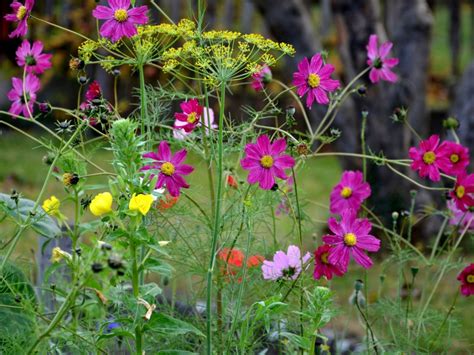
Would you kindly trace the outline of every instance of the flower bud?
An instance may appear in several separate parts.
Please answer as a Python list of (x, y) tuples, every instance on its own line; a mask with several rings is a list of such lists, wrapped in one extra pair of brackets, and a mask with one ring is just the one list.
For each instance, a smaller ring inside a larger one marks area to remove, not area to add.
[(102, 271), (104, 268), (104, 266), (100, 263), (96, 263), (98, 262), (94, 263), (93, 263), (91, 268), (94, 273), (98, 273)]
[(357, 93), (361, 96), (365, 96), (367, 92), (367, 89), (365, 85), (360, 85), (357, 89)]
[(107, 261), (109, 267), (112, 269), (116, 270), (121, 268), (124, 266), (122, 261), (119, 256), (115, 255), (110, 256)]
[(455, 130), (459, 128), (460, 124), (460, 122), (454, 117), (448, 117), (447, 119), (443, 120), (442, 124), (445, 129), (451, 129)]
[(113, 76), (118, 77), (121, 73), (119, 68), (114, 68), (112, 71)]
[(70, 59), (69, 64), (69, 68), (74, 71), (81, 70), (84, 68), (85, 64), (81, 59), (74, 57)]
[(46, 114), (50, 113), (51, 111), (51, 105), (47, 102), (40, 102), (42, 103), (38, 103), (38, 108), (41, 113)]
[(81, 85), (86, 85), (89, 80), (86, 76), (82, 75), (78, 77), (78, 83)]
[(412, 277), (415, 278), (419, 270), (419, 268), (417, 267), (411, 267), (411, 269)]
[(354, 288), (357, 291), (361, 291), (363, 289), (364, 285), (363, 281), (359, 279), (355, 281)]
[(392, 212), (392, 219), (395, 221), (397, 221), (399, 217), (399, 213), (397, 211), (393, 211), (395, 212)]
[(66, 173), (62, 175), (63, 183), (66, 187), (74, 186), (75, 185), (79, 182), (79, 178), (78, 174), (74, 173)]

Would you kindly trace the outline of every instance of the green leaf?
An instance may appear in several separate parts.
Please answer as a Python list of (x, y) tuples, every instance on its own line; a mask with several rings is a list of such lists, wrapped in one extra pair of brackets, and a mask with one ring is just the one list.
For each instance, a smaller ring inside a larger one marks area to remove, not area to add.
[[(0, 209), (13, 219), (23, 223), (26, 221), (34, 207), (35, 203), (34, 201), (28, 199), (20, 198), (18, 202), (18, 210), (15, 203), (8, 194), (0, 193)], [(61, 235), (61, 231), (54, 219), (49, 216), (41, 209), (37, 209), (35, 216), (30, 219), (31, 227), (38, 233), (47, 238), (52, 238)]]
[(160, 287), (155, 283), (150, 283), (140, 286), (140, 293), (143, 297), (148, 296), (150, 296), (154, 298), (158, 295), (162, 293), (162, 291)]
[(145, 326), (146, 329), (154, 333), (158, 333), (163, 335), (172, 336), (182, 335), (190, 333), (203, 337), (205, 336), (201, 331), (192, 325), (184, 321), (169, 316), (162, 313), (154, 312), (149, 322)]
[(192, 355), (197, 354), (199, 353), (186, 351), (180, 350), (168, 349), (166, 350), (162, 350), (157, 352), (156, 354), (159, 355)]

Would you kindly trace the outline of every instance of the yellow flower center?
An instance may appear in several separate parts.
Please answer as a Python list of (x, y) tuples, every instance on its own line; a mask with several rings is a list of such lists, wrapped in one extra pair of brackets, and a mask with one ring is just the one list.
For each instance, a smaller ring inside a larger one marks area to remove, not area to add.
[(127, 10), (123, 9), (117, 9), (114, 14), (114, 19), (119, 22), (123, 22), (127, 20), (128, 19), (128, 15)]
[(452, 154), (450, 157), (450, 161), (453, 163), (457, 163), (460, 159), (459, 155), (455, 154)]
[(458, 186), (455, 191), (456, 192), (456, 196), (461, 199), (465, 194), (465, 187), (463, 186)]
[(20, 6), (17, 11), (17, 12), (16, 16), (19, 21), (21, 21), (25, 16), (27, 12), (27, 8), (24, 6)]
[(344, 187), (341, 191), (340, 193), (341, 197), (345, 198), (345, 199), (349, 198), (352, 194), (352, 189), (349, 187)]
[(166, 175), (171, 176), (175, 172), (175, 168), (173, 164), (169, 162), (166, 162), (162, 164), (161, 168), (161, 172)]
[(469, 283), (474, 283), (474, 275), (472, 274), (471, 274), (467, 276), (466, 281)]
[(322, 254), (321, 255), (321, 260), (324, 264), (328, 264), (329, 263), (328, 260), (328, 255), (329, 253), (327, 252)]
[(344, 235), (344, 243), (348, 246), (352, 246), (356, 245), (357, 241), (357, 238), (355, 234), (353, 233), (348, 233)]
[(269, 155), (265, 155), (261, 158), (260, 163), (263, 168), (267, 168), (267, 169), (272, 167), (274, 162), (273, 157)]
[(197, 120), (197, 116), (196, 112), (194, 112), (190, 113), (187, 117), (187, 122), (191, 124), (192, 124)]
[(429, 151), (425, 153), (424, 152), (423, 159), (424, 163), (425, 163), (429, 165), (434, 163), (436, 159), (436, 156), (434, 152), (433, 151)]
[(320, 84), (320, 80), (321, 80), (319, 75), (317, 74), (312, 73), (308, 75), (308, 80), (307, 78), (308, 85), (312, 88), (317, 88)]

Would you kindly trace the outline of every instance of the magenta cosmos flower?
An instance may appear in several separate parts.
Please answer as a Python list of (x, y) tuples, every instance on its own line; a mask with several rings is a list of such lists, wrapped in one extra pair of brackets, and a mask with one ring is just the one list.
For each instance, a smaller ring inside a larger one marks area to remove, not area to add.
[(432, 135), (427, 140), (421, 141), (418, 148), (412, 146), (409, 150), (409, 155), (412, 160), (411, 167), (414, 171), (418, 171), (419, 176), (423, 178), (427, 176), (433, 181), (440, 181), (440, 169), (444, 171), (449, 171), (450, 163), (447, 153), (447, 145), (440, 145), (440, 140), (438, 135)]
[[(12, 103), (9, 112), (15, 115), (20, 115), (22, 112), (22, 116), (31, 118), (33, 111), (33, 106), (36, 101), (36, 93), (40, 88), (40, 81), (35, 75), (31, 74), (27, 74), (25, 78), (25, 84), (22, 79), (14, 77), (12, 79), (12, 84), (13, 88), (9, 92), (7, 96)], [(27, 105), (25, 101), (25, 96), (26, 96)]]
[(449, 223), (454, 226), (459, 226), (462, 228), (468, 227), (469, 232), (474, 230), (474, 212), (464, 211), (458, 208), (455, 201), (451, 200), (447, 200), (447, 206), (449, 210), (451, 217)]
[(109, 7), (98, 5), (93, 11), (93, 16), (98, 19), (102, 20), (106, 20), (100, 28), (100, 35), (109, 39), (113, 42), (120, 40), (123, 36), (129, 38), (137, 34), (136, 24), (146, 24), (148, 20), (147, 14), (148, 10), (147, 6), (141, 6), (130, 9), (130, 0), (109, 0)]
[(297, 278), (301, 272), (304, 265), (310, 258), (310, 254), (306, 253), (302, 258), (300, 250), (297, 246), (290, 245), (286, 253), (282, 251), (277, 251), (274, 256), (272, 261), (264, 260), (262, 266), (263, 278), (267, 280), (293, 280)]
[(328, 261), (332, 264), (340, 266), (345, 272), (347, 270), (351, 255), (357, 263), (366, 268), (372, 267), (372, 260), (363, 251), (376, 252), (380, 249), (380, 240), (369, 234), (371, 230), (371, 224), (368, 219), (357, 219), (355, 210), (345, 210), (342, 213), (341, 223), (334, 218), (330, 218), (328, 222), (329, 228), (335, 234), (323, 236), (323, 241), (333, 247), (329, 251)]
[(183, 112), (181, 113), (175, 113), (175, 129), (181, 129), (188, 133), (194, 130), (194, 129), (198, 124), (203, 113), (203, 107), (199, 103), (197, 99), (191, 99), (191, 100), (180, 103), (180, 107)]
[(34, 5), (34, 0), (25, 0), (24, 5), (17, 1), (13, 1), (10, 6), (14, 12), (12, 14), (8, 14), (3, 17), (10, 22), (17, 22), (17, 28), (11, 33), (9, 35), (10, 38), (17, 37), (22, 37), (27, 34), (28, 26), (27, 21)]
[(334, 91), (340, 87), (339, 81), (329, 78), (335, 68), (330, 64), (324, 64), (320, 53), (318, 53), (312, 57), (310, 63), (306, 57), (298, 64), (298, 72), (293, 74), (293, 83), (297, 88), (297, 92), (300, 97), (303, 97), (307, 93), (306, 105), (310, 109), (315, 99), (320, 104), (329, 104), (329, 99), (327, 93)]
[(367, 64), (372, 67), (369, 74), (369, 78), (372, 83), (378, 83), (379, 80), (384, 80), (392, 83), (397, 81), (397, 75), (390, 69), (397, 65), (399, 61), (398, 58), (387, 58), (388, 55), (393, 45), (392, 42), (388, 41), (378, 46), (378, 36), (374, 34), (369, 37), (369, 41), (367, 47), (366, 45), (368, 58)]
[(465, 147), (460, 144), (454, 142), (448, 141), (444, 141), (441, 145), (440, 149), (443, 151), (448, 159), (448, 167), (441, 167), (447, 169), (442, 171), (448, 174), (456, 176), (464, 172), (469, 164), (469, 150)]
[(32, 46), (28, 40), (24, 40), (17, 50), (16, 53), (16, 60), (18, 65), (25, 68), (28, 73), (35, 74), (40, 74), (52, 67), (51, 59), (52, 55), (50, 54), (42, 53), (43, 49), (43, 45), (41, 41), (35, 41)]
[(314, 253), (315, 259), (315, 267), (313, 275), (314, 279), (318, 280), (325, 276), (327, 280), (332, 280), (333, 275), (340, 276), (344, 275), (344, 270), (338, 265), (334, 265), (330, 263), (328, 259), (331, 246), (324, 244), (317, 249)]
[(474, 174), (470, 174), (468, 175), (464, 172), (457, 176), (457, 179), (454, 188), (450, 193), (450, 195), (454, 200), (456, 205), (460, 210), (465, 211), (474, 206), (474, 200), (473, 196), (474, 192)]
[(277, 140), (272, 144), (267, 135), (262, 135), (257, 138), (256, 143), (250, 143), (245, 147), (246, 157), (241, 160), (242, 169), (249, 170), (249, 174), (247, 180), (249, 184), (259, 183), (260, 188), (267, 190), (271, 189), (275, 183), (275, 177), (285, 180), (288, 178), (284, 170), (293, 167), (295, 163), (294, 159), (288, 155), (282, 154), (286, 148), (286, 144), (285, 139), (282, 138)]
[[(157, 153), (153, 152), (150, 152), (143, 155), (144, 158), (149, 158), (156, 161), (151, 164), (143, 167), (141, 171), (150, 170), (159, 170), (159, 176), (155, 188), (166, 187), (172, 197), (177, 197), (180, 195), (180, 189), (190, 187), (182, 176), (185, 175), (189, 175), (195, 168), (181, 163), (186, 159), (187, 152), (184, 148), (173, 155), (171, 153), (168, 142), (162, 141), (159, 145)], [(152, 179), (155, 175), (153, 173), (151, 177)]]
[(262, 66), (261, 70), (256, 73), (252, 74), (252, 83), (251, 85), (254, 90), (258, 92), (262, 90), (263, 90), (265, 84), (269, 83), (272, 79), (272, 73), (269, 67), (266, 64)]
[(457, 278), (461, 283), (461, 294), (467, 297), (474, 294), (474, 263), (472, 263), (464, 269), (458, 276)]
[[(219, 126), (215, 122), (215, 115), (213, 109), (205, 107), (203, 109), (203, 116), (202, 114), (203, 119), (198, 122), (197, 127), (204, 125), (206, 135), (209, 136), (212, 130), (214, 130)], [(177, 128), (181, 125), (186, 125), (186, 123), (176, 119), (173, 132), (173, 137), (178, 140), (183, 140), (193, 132), (187, 132), (181, 128)]]
[(343, 210), (349, 209), (358, 210), (363, 201), (369, 197), (371, 193), (371, 189), (369, 184), (363, 180), (363, 174), (359, 171), (345, 171), (342, 175), (341, 180), (333, 189), (330, 195), (330, 212), (336, 214), (341, 214)]

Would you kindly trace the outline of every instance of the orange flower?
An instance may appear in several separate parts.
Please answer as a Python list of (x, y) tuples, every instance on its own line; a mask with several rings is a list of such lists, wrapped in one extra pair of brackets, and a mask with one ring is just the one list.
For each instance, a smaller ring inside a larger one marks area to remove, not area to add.
[(165, 198), (158, 201), (157, 208), (162, 212), (172, 207), (178, 202), (179, 198), (180, 197), (174, 197), (169, 194), (166, 194)]
[(228, 175), (226, 181), (228, 186), (232, 188), (237, 189), (238, 187), (238, 183), (236, 179), (231, 175)]
[(254, 256), (250, 256), (247, 261), (247, 267), (256, 267), (260, 265), (265, 259), (263, 256), (259, 255), (252, 255)]

